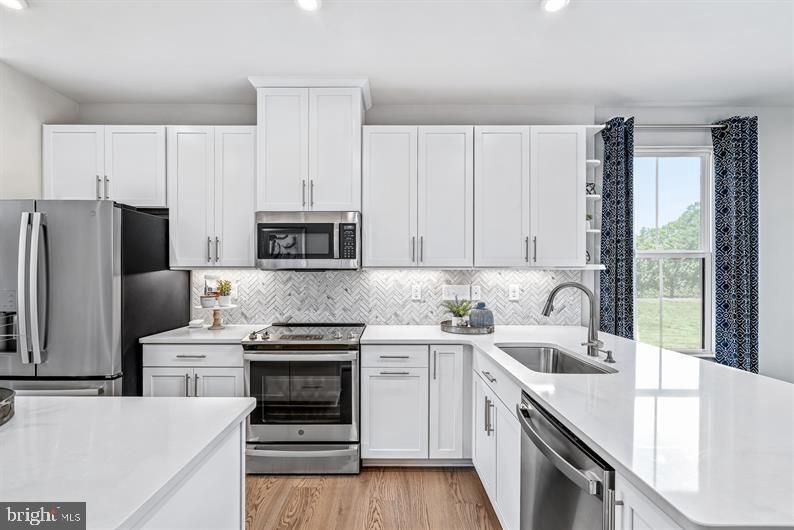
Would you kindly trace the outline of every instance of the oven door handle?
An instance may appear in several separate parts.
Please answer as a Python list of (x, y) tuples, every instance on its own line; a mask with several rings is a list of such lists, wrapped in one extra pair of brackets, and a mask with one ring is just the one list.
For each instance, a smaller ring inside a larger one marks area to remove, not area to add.
[(358, 449), (356, 445), (348, 446), (344, 449), (322, 450), (280, 450), (268, 449), (246, 448), (246, 456), (265, 457), (300, 458), (338, 457), (347, 456), (352, 456), (358, 454)]
[(340, 351), (330, 351), (321, 353), (309, 351), (296, 351), (280, 353), (258, 353), (250, 352), (244, 353), (244, 360), (256, 362), (298, 362), (302, 361), (309, 362), (338, 361), (355, 361), (358, 357), (358, 351), (350, 351), (342, 350)]

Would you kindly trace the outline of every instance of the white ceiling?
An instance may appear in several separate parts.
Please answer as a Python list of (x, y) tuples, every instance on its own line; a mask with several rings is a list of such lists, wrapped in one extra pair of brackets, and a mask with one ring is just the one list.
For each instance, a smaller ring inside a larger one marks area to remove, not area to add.
[(540, 11), (537, 0), (325, 0), (322, 10), (311, 14), (297, 9), (292, 0), (28, 0), (32, 8), (18, 13), (0, 8), (0, 60), (37, 78), (78, 102), (253, 103), (254, 91), (246, 79), (250, 75), (337, 75), (370, 77), (375, 104), (524, 104), (528, 103), (794, 105), (794, 1), (783, 0), (572, 0), (568, 9), (552, 15)]

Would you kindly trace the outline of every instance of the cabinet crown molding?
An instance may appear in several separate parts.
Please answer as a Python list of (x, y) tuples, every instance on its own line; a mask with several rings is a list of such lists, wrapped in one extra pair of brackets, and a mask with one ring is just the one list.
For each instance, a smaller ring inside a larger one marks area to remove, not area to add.
[(360, 88), (365, 111), (370, 109), (372, 105), (371, 93), (369, 79), (365, 77), (350, 77), (316, 76), (312, 77), (290, 76), (249, 76), (247, 80), (256, 88)]

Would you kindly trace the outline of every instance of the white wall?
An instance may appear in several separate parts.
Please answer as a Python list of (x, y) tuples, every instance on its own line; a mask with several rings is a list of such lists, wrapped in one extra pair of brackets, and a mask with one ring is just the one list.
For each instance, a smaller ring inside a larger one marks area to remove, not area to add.
[(183, 125), (256, 125), (256, 106), (252, 104), (146, 104), (124, 103), (81, 103), (79, 109), (79, 124), (141, 125), (160, 124)]
[(38, 81), (0, 62), (0, 198), (38, 198), (41, 194), (41, 139), (43, 123), (66, 123), (76, 121), (78, 113), (78, 104), (56, 92)]
[[(794, 107), (763, 107), (753, 108), (731, 107), (623, 108), (616, 107), (596, 109), (596, 118), (600, 123), (614, 116), (635, 116), (637, 123), (708, 123), (735, 115), (748, 116), (758, 115), (759, 124), (759, 191), (760, 267), (759, 271), (760, 293), (759, 321), (760, 325), (759, 370), (762, 374), (794, 382), (794, 348), (791, 344), (791, 331), (794, 324), (794, 234), (792, 216), (794, 205)], [(653, 130), (636, 130), (635, 135), (635, 146), (667, 146), (712, 145), (709, 131)]]

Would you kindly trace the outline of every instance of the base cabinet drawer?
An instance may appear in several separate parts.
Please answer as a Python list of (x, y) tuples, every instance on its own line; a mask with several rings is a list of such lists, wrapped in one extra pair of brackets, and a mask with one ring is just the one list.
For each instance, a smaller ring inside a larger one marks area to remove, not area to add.
[(231, 367), (243, 367), (243, 353), (241, 344), (223, 344), (219, 345), (199, 344), (143, 344), (143, 366), (179, 367), (186, 366)]
[(428, 458), (428, 368), (400, 368), (361, 368), (361, 458), (406, 458), (415, 459)]
[(365, 368), (376, 367), (428, 367), (428, 345), (372, 345), (372, 346), (362, 346), (362, 361), (361, 366)]

